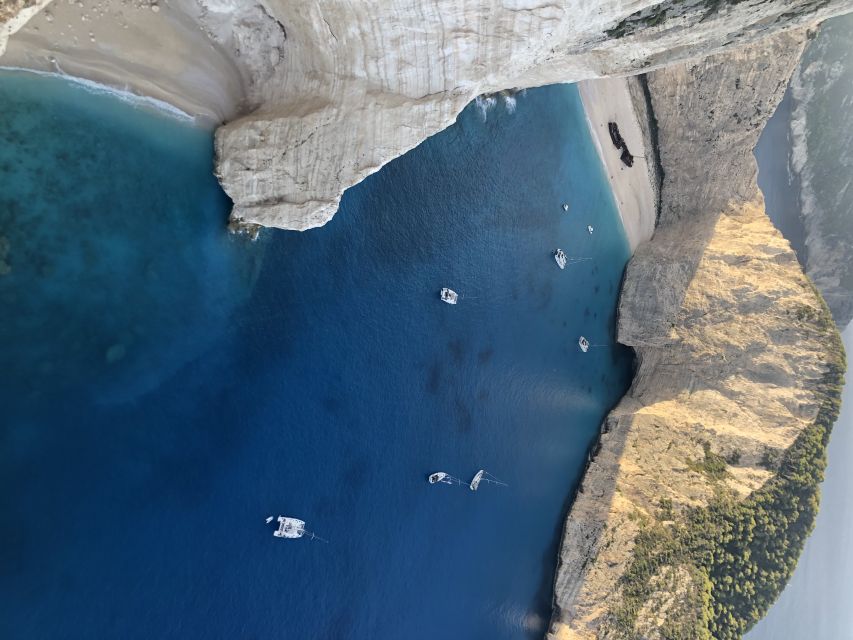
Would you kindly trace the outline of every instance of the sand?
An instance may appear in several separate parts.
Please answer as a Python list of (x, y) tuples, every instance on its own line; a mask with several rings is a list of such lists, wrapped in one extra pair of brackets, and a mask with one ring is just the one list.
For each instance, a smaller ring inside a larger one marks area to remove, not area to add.
[[(654, 175), (650, 168), (652, 161), (652, 151), (644, 141), (644, 120), (635, 108), (629, 88), (629, 80), (622, 78), (609, 78), (579, 82), (578, 86), (590, 129), (599, 154), (610, 182), (632, 253), (636, 250), (638, 245), (650, 239), (654, 232), (657, 200)], [(614, 147), (607, 127), (610, 121), (617, 123), (621, 134), (634, 158), (634, 167), (626, 167), (620, 159), (621, 152)]]
[(75, 0), (74, 4), (63, 0), (51, 3), (10, 38), (4, 55), (0, 56), (0, 67), (24, 68), (57, 73), (93, 81), (112, 88), (151, 98), (173, 106), (194, 117), (201, 125), (214, 126), (234, 118), (242, 109), (245, 95), (243, 78), (232, 57), (199, 27), (199, 6), (192, 0), (124, 0), (120, 2), (104, 2), (100, 0)]

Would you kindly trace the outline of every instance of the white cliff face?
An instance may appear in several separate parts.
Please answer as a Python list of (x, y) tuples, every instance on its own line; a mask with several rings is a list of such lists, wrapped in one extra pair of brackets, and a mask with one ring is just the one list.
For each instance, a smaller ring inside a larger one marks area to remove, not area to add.
[[(72, 4), (57, 1), (49, 11), (58, 18), (51, 24), (46, 17), (14, 38), (31, 45), (2, 60), (40, 68), (61, 62), (64, 71), (112, 84), (125, 84), (198, 113), (214, 118), (232, 115), (237, 107), (248, 115), (221, 128), (217, 136), (217, 175), (234, 201), (233, 222), (303, 230), (322, 225), (332, 217), (344, 190), (453, 122), (458, 113), (475, 96), (496, 90), (635, 73), (747, 43), (779, 30), (819, 20), (853, 8), (853, 0), (420, 0), (316, 0), (79, 0)], [(110, 42), (110, 29), (81, 36), (71, 46), (50, 29), (60, 24), (58, 17), (76, 9), (81, 13), (72, 23), (95, 17), (119, 25), (122, 41), (134, 34), (139, 51), (128, 59), (126, 42)], [(8, 34), (19, 27), (49, 0), (3, 0), (0, 10), (0, 51)], [(228, 104), (199, 108), (199, 99), (225, 100)], [(164, 43), (151, 56), (143, 52), (151, 41)], [(192, 96), (179, 95), (189, 85)]]
[(453, 122), (457, 114), (476, 95), (497, 90), (633, 73), (751, 41), (774, 31), (820, 19), (853, 7), (851, 0), (710, 2), (585, 0), (505, 0), (488, 4), (478, 0), (380, 0), (368, 3), (332, 0), (310, 3), (273, 0), (251, 3), (240, 0), (201, 0), (220, 24), (258, 4), (286, 39), (270, 44), (263, 39), (239, 38), (239, 56), (259, 62), (249, 101), (259, 106), (255, 112), (220, 129), (217, 136), (217, 175), (235, 203), (233, 218), (236, 222), (302, 230), (322, 225), (334, 215), (342, 191)]

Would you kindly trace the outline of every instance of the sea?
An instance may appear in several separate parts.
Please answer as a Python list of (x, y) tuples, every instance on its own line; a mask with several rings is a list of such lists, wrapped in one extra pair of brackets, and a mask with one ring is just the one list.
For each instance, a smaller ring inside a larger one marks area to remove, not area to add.
[[(345, 192), (337, 215), (325, 227), (301, 233), (265, 229), (256, 242), (226, 232), (230, 202), (213, 177), (213, 133), (140, 102), (59, 78), (7, 71), (0, 75), (0, 633), (3, 639), (432, 639), (487, 640), (540, 638), (548, 625), (561, 528), (602, 420), (631, 384), (633, 354), (614, 342), (617, 297), (630, 250), (574, 85), (557, 85), (467, 106), (453, 125)], [(266, 517), (299, 517), (318, 538), (278, 539)], [(507, 485), (484, 482), (475, 493), (466, 485), (480, 468)], [(429, 484), (427, 475), (438, 470), (454, 475), (463, 485)], [(460, 293), (455, 307), (438, 299), (442, 286)], [(560, 271), (552, 255), (557, 247), (569, 254), (570, 264)], [(581, 334), (593, 345), (586, 354), (577, 347)]]

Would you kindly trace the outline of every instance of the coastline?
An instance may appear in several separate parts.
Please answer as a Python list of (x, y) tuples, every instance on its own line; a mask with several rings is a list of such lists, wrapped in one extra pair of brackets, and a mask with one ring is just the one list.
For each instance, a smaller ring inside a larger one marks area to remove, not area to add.
[[(653, 151), (644, 134), (645, 127), (630, 92), (629, 83), (637, 79), (617, 78), (608, 78), (578, 82), (578, 88), (586, 115), (588, 125), (613, 193), (613, 197), (620, 214), (632, 254), (641, 243), (650, 240), (655, 230), (657, 194), (655, 171), (651, 160)], [(614, 146), (609, 136), (608, 122), (617, 122), (620, 132), (634, 158), (634, 167), (627, 167), (620, 161), (620, 153)]]
[(58, 75), (83, 84), (91, 83), (125, 96), (132, 95), (140, 101), (190, 115), (198, 125), (212, 128), (237, 116), (243, 108), (245, 97), (245, 83), (240, 70), (229, 53), (207, 32), (199, 28), (198, 6), (185, 0), (159, 4), (156, 11), (147, 4), (132, 4), (106, 8), (93, 0), (80, 3), (52, 3), (31, 18), (7, 41), (5, 54), (0, 55), (0, 67), (12, 70), (27, 70)]
[(4, 66), (0, 65), (0, 73), (21, 74), (30, 74), (58, 78), (80, 87), (89, 92), (97, 94), (108, 94), (137, 108), (152, 110), (160, 114), (185, 122), (197, 124), (197, 116), (187, 112), (169, 102), (105, 84), (96, 81), (59, 72), (52, 72), (29, 68)]

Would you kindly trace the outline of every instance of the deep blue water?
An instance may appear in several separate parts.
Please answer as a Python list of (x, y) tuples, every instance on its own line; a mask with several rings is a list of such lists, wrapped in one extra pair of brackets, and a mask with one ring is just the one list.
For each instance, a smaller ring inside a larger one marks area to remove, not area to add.
[[(573, 86), (546, 87), (520, 96), (515, 114), (498, 104), (485, 121), (474, 105), (456, 123), (346, 193), (339, 212), (326, 227), (305, 233), (267, 232), (257, 244), (224, 233), (228, 202), (211, 176), (211, 134), (52, 78), (0, 76), (0, 225), (10, 272), (0, 277), (0, 421), (0, 638), (78, 638), (512, 639), (541, 636), (550, 612), (551, 585), (562, 521), (601, 420), (630, 383), (631, 353), (619, 347), (594, 348), (584, 356), (575, 344), (581, 332), (594, 343), (612, 344), (617, 294), (629, 250)], [(510, 483), (508, 489), (485, 485), (478, 491), (426, 483), (426, 473), (441, 469), (467, 479), (481, 466)], [(281, 513), (302, 518), (328, 542), (275, 540), (263, 518)], [(593, 260), (559, 271), (550, 253), (556, 246)], [(463, 294), (454, 308), (436, 298), (441, 285)]]

